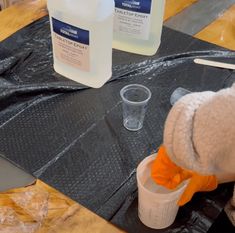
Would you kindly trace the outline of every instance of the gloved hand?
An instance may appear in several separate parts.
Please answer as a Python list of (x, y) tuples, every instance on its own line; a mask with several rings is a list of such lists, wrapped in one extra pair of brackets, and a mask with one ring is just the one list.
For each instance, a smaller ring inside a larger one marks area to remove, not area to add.
[(169, 189), (174, 189), (185, 180), (189, 179), (192, 175), (192, 173), (185, 170), (184, 170), (171, 161), (167, 154), (166, 150), (164, 146), (160, 146), (157, 156), (152, 166), (151, 175), (153, 179), (156, 183), (165, 187)]
[(185, 180), (190, 179), (188, 184), (178, 203), (179, 207), (185, 204), (191, 200), (193, 196), (196, 192), (205, 191), (211, 191), (217, 188), (218, 184), (216, 176), (212, 175), (213, 176), (204, 176), (192, 171), (187, 170), (180, 167), (173, 163), (168, 156), (165, 148), (162, 145), (159, 149), (158, 154), (152, 166), (151, 176), (156, 183), (165, 187), (169, 189), (174, 189)]
[(213, 175), (209, 176), (204, 176), (199, 174), (195, 172), (193, 172), (189, 182), (186, 188), (179, 201), (178, 200), (178, 205), (181, 206), (185, 205), (187, 203), (192, 199), (193, 195), (197, 192), (202, 192), (211, 191), (216, 189), (218, 185), (218, 182), (216, 176)]

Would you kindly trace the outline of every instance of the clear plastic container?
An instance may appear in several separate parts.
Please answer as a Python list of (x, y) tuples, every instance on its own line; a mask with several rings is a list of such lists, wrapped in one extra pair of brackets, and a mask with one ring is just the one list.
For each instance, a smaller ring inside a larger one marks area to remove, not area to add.
[(115, 0), (114, 28), (114, 33), (113, 48), (129, 52), (145, 55), (154, 55), (157, 51), (160, 45), (163, 21), (164, 8), (165, 4), (165, 0)]
[(123, 123), (125, 128), (131, 131), (136, 131), (140, 130), (143, 126), (143, 124), (148, 103), (151, 97), (151, 91), (146, 87), (142, 85), (136, 84), (130, 84), (132, 85), (128, 85), (121, 89), (120, 93), (123, 103)]
[(170, 98), (170, 102), (172, 106), (180, 99), (184, 96), (191, 93), (192, 92), (188, 90), (181, 87), (179, 87), (175, 89)]
[(75, 81), (88, 86), (96, 88), (100, 87), (112, 76), (112, 48), (113, 26), (114, 0), (48, 0), (48, 7), (50, 19), (52, 37), (54, 64), (55, 71), (64, 76)]
[(156, 184), (151, 178), (151, 170), (152, 164), (156, 158), (156, 154), (147, 157), (138, 165), (137, 170), (138, 197), (138, 214), (140, 219), (143, 224), (151, 228), (156, 229), (162, 229), (167, 227), (171, 225), (174, 221), (178, 212), (179, 207), (177, 203), (184, 191), (187, 186), (188, 181), (183, 182), (179, 187), (174, 190), (170, 190)]

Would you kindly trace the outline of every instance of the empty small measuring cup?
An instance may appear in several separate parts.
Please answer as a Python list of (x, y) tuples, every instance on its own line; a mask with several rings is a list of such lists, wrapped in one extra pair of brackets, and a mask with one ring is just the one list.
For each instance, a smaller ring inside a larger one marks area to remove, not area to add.
[(123, 103), (123, 123), (125, 128), (131, 131), (136, 131), (142, 128), (148, 103), (151, 97), (151, 91), (146, 87), (142, 85), (136, 84), (130, 84), (132, 85), (128, 85), (121, 89), (120, 93)]
[(179, 207), (177, 203), (185, 189), (187, 185), (187, 181), (182, 183), (179, 187), (174, 190), (169, 190), (163, 187), (158, 185), (152, 180), (151, 175), (151, 166), (155, 159), (156, 155), (151, 155), (142, 161), (137, 168), (137, 173), (138, 195), (138, 214), (140, 219), (142, 223), (151, 228), (156, 229), (162, 229), (167, 227), (171, 225), (174, 221), (176, 217)]
[(179, 87), (175, 89), (170, 98), (170, 102), (172, 106), (182, 97), (192, 92), (190, 92), (190, 91), (181, 87)]

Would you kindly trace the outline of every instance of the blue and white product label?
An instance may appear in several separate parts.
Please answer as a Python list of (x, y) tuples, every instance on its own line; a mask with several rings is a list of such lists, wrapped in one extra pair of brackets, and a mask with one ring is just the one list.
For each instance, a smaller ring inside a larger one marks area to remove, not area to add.
[(62, 62), (69, 65), (84, 71), (90, 71), (90, 53), (89, 49), (90, 43), (89, 39), (90, 35), (89, 31), (76, 27), (58, 20), (52, 17), (53, 37), (53, 42), (54, 52), (57, 59)]
[(117, 33), (123, 34), (135, 38), (143, 40), (147, 40), (149, 39), (150, 29), (150, 19), (152, 0), (115, 0), (115, 7), (114, 28), (114, 32)]

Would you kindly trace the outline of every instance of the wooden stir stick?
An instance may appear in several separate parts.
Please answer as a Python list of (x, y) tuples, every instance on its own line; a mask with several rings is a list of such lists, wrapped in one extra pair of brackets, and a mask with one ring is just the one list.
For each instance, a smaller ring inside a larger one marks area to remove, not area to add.
[(235, 65), (233, 64), (232, 64), (221, 62), (212, 61), (204, 59), (194, 59), (194, 62), (197, 64), (205, 65), (215, 67), (227, 69), (230, 69), (235, 70)]

